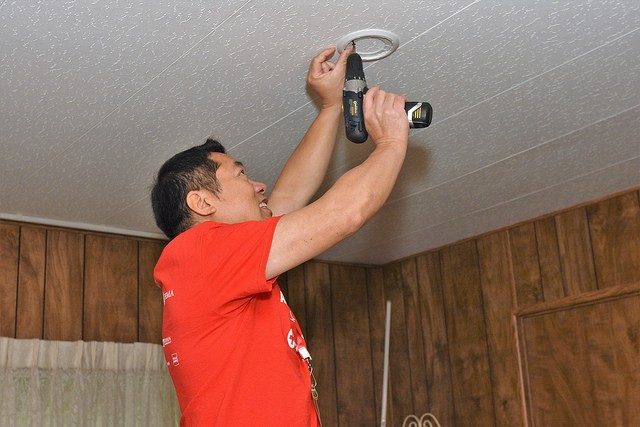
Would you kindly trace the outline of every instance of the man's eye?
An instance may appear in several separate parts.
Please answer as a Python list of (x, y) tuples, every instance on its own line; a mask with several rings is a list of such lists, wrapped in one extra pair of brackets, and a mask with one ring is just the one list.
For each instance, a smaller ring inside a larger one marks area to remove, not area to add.
[(240, 173), (241, 175), (245, 175), (246, 174), (244, 170), (241, 170)]

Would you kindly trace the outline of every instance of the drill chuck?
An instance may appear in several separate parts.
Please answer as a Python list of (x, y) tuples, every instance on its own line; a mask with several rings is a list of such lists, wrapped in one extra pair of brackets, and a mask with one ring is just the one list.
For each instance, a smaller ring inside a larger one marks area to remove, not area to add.
[(362, 61), (361, 56), (354, 52), (347, 57), (346, 75), (345, 80), (347, 81), (355, 79), (365, 80)]

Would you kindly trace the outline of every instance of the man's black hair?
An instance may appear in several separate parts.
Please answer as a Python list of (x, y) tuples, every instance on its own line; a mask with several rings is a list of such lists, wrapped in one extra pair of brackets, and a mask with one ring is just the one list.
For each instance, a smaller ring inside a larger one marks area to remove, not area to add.
[(205, 189), (217, 194), (219, 190), (219, 185), (216, 176), (216, 171), (219, 165), (208, 157), (210, 153), (225, 153), (225, 148), (217, 141), (213, 139), (207, 139), (205, 143), (191, 148), (177, 154), (164, 163), (159, 171), (151, 192), (151, 202), (157, 226), (171, 239), (190, 228), (193, 224), (191, 213), (186, 201), (187, 194), (191, 191)]

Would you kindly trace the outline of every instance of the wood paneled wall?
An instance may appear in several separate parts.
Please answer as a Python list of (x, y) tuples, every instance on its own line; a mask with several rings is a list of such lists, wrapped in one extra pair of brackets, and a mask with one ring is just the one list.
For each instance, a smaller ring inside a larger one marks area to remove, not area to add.
[(640, 335), (640, 283), (629, 286), (615, 286), (533, 306), (519, 312), (517, 316), (525, 389), (527, 401), (529, 426), (570, 426), (575, 425), (622, 426), (640, 426)]
[(153, 268), (165, 242), (54, 228), (34, 225), (0, 221), (0, 335), (18, 338), (33, 338), (53, 340), (72, 340), (161, 343), (161, 324), (162, 296), (152, 277)]
[(638, 191), (634, 190), (621, 195), (500, 230), (378, 268), (369, 268), (311, 262), (289, 272), (285, 290), (290, 304), (299, 317), (315, 362), (322, 414), (327, 426), (374, 425), (380, 422), (384, 333), (385, 299), (392, 302), (390, 369), (390, 389), (387, 425), (401, 426), (405, 415), (433, 412), (444, 426), (492, 425), (509, 426), (525, 425), (524, 374), (521, 369), (515, 313), (529, 307), (564, 301), (598, 290), (631, 286), (640, 282), (640, 203)]
[[(443, 426), (491, 425), (510, 426), (525, 425), (524, 374), (521, 369), (515, 313), (524, 309), (612, 287), (617, 288), (640, 282), (640, 203), (638, 189), (617, 196), (490, 233), (379, 268), (309, 262), (281, 276), (281, 286), (299, 320), (313, 356), (323, 420), (326, 426), (371, 425), (380, 424), (385, 300), (392, 301), (390, 392), (387, 425), (400, 426), (406, 414), (435, 413)], [(160, 342), (162, 298), (150, 275), (164, 243), (153, 241), (0, 221), (0, 335), (26, 338), (102, 340)]]

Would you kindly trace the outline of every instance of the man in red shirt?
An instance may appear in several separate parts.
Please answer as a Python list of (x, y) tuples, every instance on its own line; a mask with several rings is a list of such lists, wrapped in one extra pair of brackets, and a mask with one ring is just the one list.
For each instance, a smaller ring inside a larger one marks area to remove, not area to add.
[(408, 137), (408, 126), (403, 97), (372, 88), (364, 97), (365, 125), (376, 148), (363, 163), (347, 172), (320, 199), (308, 204), (324, 179), (341, 121), (342, 89), (349, 50), (345, 50), (335, 64), (330, 61), (335, 49), (326, 49), (311, 61), (307, 79), (308, 86), (318, 95), (320, 111), (299, 145), (289, 158), (268, 199), (265, 185), (249, 178), (242, 163), (227, 154), (221, 144), (211, 139), (204, 144), (179, 153), (162, 165), (152, 192), (152, 203), (157, 224), (171, 240), (162, 253), (153, 274), (163, 293), (163, 348), (182, 412), (181, 425), (252, 426), (314, 426), (320, 424), (309, 352), (301, 330), (276, 282), (277, 276), (318, 255), (355, 232), (383, 205), (390, 193), (405, 157)]

